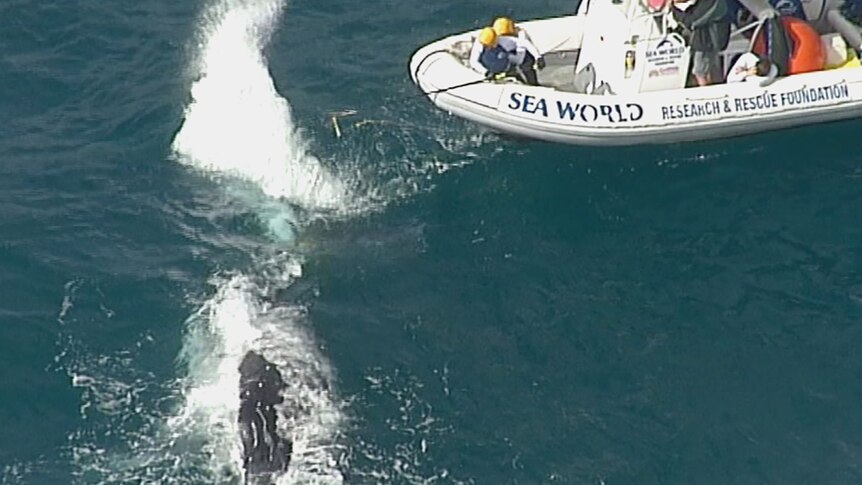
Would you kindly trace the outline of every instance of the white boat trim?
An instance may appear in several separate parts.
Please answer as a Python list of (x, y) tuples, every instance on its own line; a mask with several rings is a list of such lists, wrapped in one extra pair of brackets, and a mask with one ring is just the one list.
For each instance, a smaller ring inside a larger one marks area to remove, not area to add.
[[(468, 32), (439, 40), (419, 49), (412, 57), (410, 67), (412, 79), (423, 92), (445, 91), (427, 96), (435, 105), (450, 113), (500, 132), (516, 136), (573, 144), (613, 146), (680, 142), (729, 137), (798, 126), (862, 117), (862, 67), (825, 70), (779, 78), (767, 86), (747, 82), (611, 95), (580, 94), (543, 86), (529, 86), (514, 82), (481, 82), (482, 76), (468, 67), (457, 54), (457, 46), (469, 45), (476, 32)], [(547, 53), (548, 43), (559, 43), (546, 35), (544, 47), (533, 32), (544, 32), (530, 22), (520, 24), (531, 33), (540, 49)], [(538, 21), (544, 27), (560, 22), (577, 22), (576, 16)], [(571, 49), (581, 40), (574, 35), (564, 48)], [(477, 83), (449, 90), (445, 89), (466, 83)]]

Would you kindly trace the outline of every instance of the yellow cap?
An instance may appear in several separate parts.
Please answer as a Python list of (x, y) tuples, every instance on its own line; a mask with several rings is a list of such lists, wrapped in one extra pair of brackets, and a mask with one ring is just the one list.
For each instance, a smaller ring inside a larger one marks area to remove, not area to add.
[(495, 19), (493, 25), (493, 29), (497, 35), (515, 35), (515, 25), (514, 21), (510, 18), (506, 17), (499, 17)]
[(486, 47), (492, 47), (496, 46), (497, 40), (497, 35), (494, 29), (490, 27), (484, 27), (480, 32), (478, 38), (480, 44)]

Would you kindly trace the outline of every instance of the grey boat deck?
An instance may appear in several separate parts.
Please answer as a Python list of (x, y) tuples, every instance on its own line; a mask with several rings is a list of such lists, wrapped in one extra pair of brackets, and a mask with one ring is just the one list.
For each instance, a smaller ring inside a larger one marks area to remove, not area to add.
[(580, 51), (575, 49), (574, 51), (559, 51), (546, 53), (544, 57), (546, 64), (545, 68), (537, 71), (539, 83), (540, 85), (554, 88), (561, 91), (574, 92), (574, 79), (575, 69)]

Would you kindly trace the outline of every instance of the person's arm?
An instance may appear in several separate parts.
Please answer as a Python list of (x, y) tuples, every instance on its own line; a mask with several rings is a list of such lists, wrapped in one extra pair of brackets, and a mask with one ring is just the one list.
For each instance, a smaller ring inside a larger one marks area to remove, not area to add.
[(518, 40), (519, 46), (524, 48), (528, 52), (537, 60), (542, 57), (542, 55), (534, 44), (525, 37), (520, 37), (519, 35)]
[(487, 68), (480, 63), (480, 57), (483, 51), (483, 46), (477, 41), (475, 41), (472, 46), (469, 61), (470, 67), (479, 73), (484, 74), (487, 72)]
[(691, 23), (693, 4), (687, 0), (673, 0), (673, 6), (671, 10), (672, 16), (675, 21), (685, 29), (691, 31)]
[(752, 63), (751, 58), (754, 57), (754, 63), (756, 63), (757, 57), (751, 53), (744, 53), (734, 62), (728, 71), (725, 81), (729, 83), (739, 82), (744, 81), (750, 70)]
[(689, 23), (691, 29), (695, 29), (711, 22), (718, 21), (727, 16), (728, 9), (727, 4), (727, 0), (696, 0), (694, 5), (689, 9), (690, 15), (688, 19)]

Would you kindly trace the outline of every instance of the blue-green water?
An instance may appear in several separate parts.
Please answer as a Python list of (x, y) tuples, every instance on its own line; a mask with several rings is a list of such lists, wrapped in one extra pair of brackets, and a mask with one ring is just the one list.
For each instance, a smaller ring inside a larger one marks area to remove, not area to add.
[[(480, 2), (237, 0), (182, 2), (8, 2), (0, 7), (0, 228), (0, 484), (239, 484), (235, 421), (237, 364), (244, 350), (255, 347), (281, 366), (290, 383), (285, 427), (296, 443), (292, 468), (279, 483), (592, 483), (859, 483), (862, 479), (862, 363), (856, 349), (862, 336), (862, 228), (862, 156), (854, 150), (860, 124), (854, 121), (716, 142), (626, 149), (591, 149), (505, 139), (435, 110), (409, 83), (405, 60), (423, 42), (486, 22), (494, 13), (509, 12), (522, 19), (572, 11), (568, 1)], [(341, 139), (333, 135), (331, 113), (351, 110), (340, 118)]]

